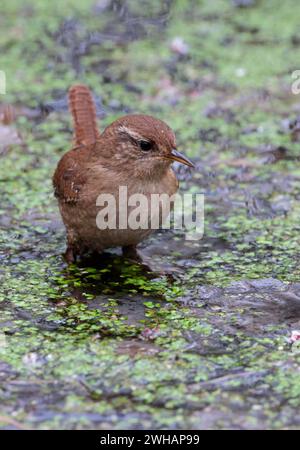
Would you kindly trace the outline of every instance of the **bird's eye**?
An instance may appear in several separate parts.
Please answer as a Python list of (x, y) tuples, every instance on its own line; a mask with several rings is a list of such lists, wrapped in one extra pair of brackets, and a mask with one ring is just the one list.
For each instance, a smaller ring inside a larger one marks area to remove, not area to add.
[(151, 142), (142, 140), (140, 142), (139, 140), (139, 145), (141, 150), (145, 151), (149, 151), (153, 148), (153, 144)]

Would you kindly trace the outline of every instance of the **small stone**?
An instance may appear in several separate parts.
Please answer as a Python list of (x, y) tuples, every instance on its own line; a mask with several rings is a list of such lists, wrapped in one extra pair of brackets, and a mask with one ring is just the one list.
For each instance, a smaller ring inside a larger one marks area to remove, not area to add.
[(183, 56), (183, 55), (187, 55), (189, 52), (189, 48), (187, 44), (185, 42), (182, 37), (175, 37), (172, 41), (170, 47), (173, 52)]
[(34, 352), (30, 352), (30, 353), (24, 355), (23, 359), (22, 360), (25, 365), (30, 366), (36, 366), (40, 364), (40, 359), (38, 354)]
[(292, 343), (297, 342), (295, 341), (300, 341), (300, 330), (293, 330), (289, 339), (289, 342)]
[(237, 68), (235, 72), (236, 76), (239, 77), (244, 77), (246, 74), (246, 70), (243, 68)]

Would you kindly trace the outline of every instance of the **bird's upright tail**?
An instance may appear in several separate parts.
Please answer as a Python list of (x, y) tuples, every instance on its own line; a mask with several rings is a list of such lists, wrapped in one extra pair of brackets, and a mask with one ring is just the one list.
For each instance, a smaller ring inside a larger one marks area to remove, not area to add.
[(74, 137), (75, 145), (89, 145), (94, 143), (100, 136), (97, 126), (96, 117), (96, 108), (90, 91), (88, 87), (84, 85), (79, 84), (77, 85), (73, 85), (69, 90), (69, 108), (73, 118), (74, 128)]

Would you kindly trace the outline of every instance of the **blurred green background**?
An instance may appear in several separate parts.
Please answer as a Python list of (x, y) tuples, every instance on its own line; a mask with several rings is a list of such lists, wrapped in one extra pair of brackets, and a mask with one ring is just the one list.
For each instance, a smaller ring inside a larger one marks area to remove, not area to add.
[[(299, 96), (292, 94), (292, 72), (300, 68), (299, 2), (295, 0), (136, 1), (100, 0), (54, 2), (9, 0), (1, 5), (0, 26), (0, 69), (6, 72), (6, 95), (0, 95), (0, 229), (0, 266), (0, 428), (156, 428), (163, 429), (236, 428), (299, 428), (299, 355), (290, 341), (291, 331), (299, 328), (299, 248), (300, 242)], [(61, 257), (65, 238), (52, 192), (51, 178), (59, 158), (71, 146), (72, 128), (66, 100), (67, 89), (77, 81), (89, 85), (96, 99), (100, 129), (117, 117), (130, 112), (145, 112), (165, 120), (176, 132), (179, 148), (194, 158), (197, 168), (191, 180), (185, 172), (180, 186), (184, 192), (205, 192), (205, 234), (202, 242), (186, 243), (179, 233), (159, 233), (142, 248), (154, 263), (173, 268), (178, 280), (171, 285), (165, 277), (149, 280), (138, 267), (127, 264), (116, 254), (106, 257), (99, 267), (75, 266), (67, 269)]]

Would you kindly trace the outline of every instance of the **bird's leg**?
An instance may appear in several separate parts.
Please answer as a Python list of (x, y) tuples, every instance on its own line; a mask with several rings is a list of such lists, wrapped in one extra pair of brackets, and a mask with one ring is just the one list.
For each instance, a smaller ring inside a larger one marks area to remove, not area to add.
[(134, 261), (138, 263), (143, 263), (143, 260), (137, 249), (135, 245), (128, 245), (130, 246), (126, 246), (122, 247), (122, 252), (124, 257)]
[(147, 274), (151, 274), (152, 278), (154, 273), (152, 268), (144, 261), (141, 255), (138, 251), (136, 247), (136, 245), (128, 245), (130, 246), (126, 246), (122, 247), (122, 252), (124, 257), (129, 260), (133, 262), (138, 264)]
[(126, 246), (122, 247), (123, 256), (129, 260), (133, 262), (138, 264), (146, 274), (152, 278), (154, 277), (158, 277), (164, 274), (158, 272), (149, 264), (144, 260), (142, 256), (138, 251), (136, 247), (136, 245), (129, 245), (131, 246)]
[(65, 254), (64, 252), (64, 257), (65, 261), (69, 264), (75, 263), (77, 258), (77, 254), (74, 247), (68, 245)]
[(67, 230), (67, 248), (64, 257), (67, 263), (70, 264), (75, 263), (78, 255), (80, 254), (80, 248), (78, 244), (77, 238), (72, 230)]

